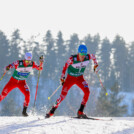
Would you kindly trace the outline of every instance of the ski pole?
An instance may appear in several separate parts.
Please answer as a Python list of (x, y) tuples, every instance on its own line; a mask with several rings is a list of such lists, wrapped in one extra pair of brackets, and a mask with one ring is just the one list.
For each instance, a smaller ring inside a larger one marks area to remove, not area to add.
[(0, 81), (1, 81), (6, 73), (5, 71), (4, 73), (0, 79)]
[(61, 83), (56, 90), (52, 93), (50, 97), (48, 97), (48, 100), (50, 100), (52, 96), (56, 93), (61, 86)]
[[(39, 81), (40, 75), (41, 70), (39, 68), (38, 80), (37, 81), (36, 90), (34, 103), (34, 108), (35, 106), (35, 105), (37, 94)], [(42, 59), (43, 59), (43, 55), (39, 58)]]
[(40, 74), (41, 71), (39, 69), (38, 79), (36, 87), (36, 91), (35, 95), (34, 106), (35, 107), (36, 98), (38, 89), (38, 86)]
[(94, 72), (96, 73), (101, 85), (105, 91), (107, 93), (105, 94), (107, 97), (108, 94), (105, 87), (104, 87), (100, 77), (98, 73), (99, 70)]

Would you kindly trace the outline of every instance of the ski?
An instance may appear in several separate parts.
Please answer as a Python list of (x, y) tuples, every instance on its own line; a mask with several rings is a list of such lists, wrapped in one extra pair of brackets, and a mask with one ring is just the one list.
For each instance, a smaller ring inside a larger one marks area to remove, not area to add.
[[(81, 119), (94, 120), (107, 121), (112, 121), (112, 119), (104, 119), (91, 117), (84, 118), (80, 118), (76, 116), (72, 117), (69, 118), (77, 119)], [(38, 117), (38, 120), (51, 119), (49, 118), (45, 118), (47, 117), (42, 118)], [(55, 117), (57, 116), (52, 116)]]
[(72, 118), (79, 119), (83, 119), (94, 120), (107, 121), (112, 121), (112, 119), (103, 119), (90, 117), (84, 118), (74, 117), (70, 117)]

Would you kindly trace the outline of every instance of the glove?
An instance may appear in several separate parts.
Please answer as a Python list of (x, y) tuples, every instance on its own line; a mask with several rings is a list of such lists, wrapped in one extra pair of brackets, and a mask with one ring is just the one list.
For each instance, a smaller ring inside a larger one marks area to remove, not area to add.
[(62, 86), (65, 82), (65, 77), (63, 77), (60, 79)]
[(44, 61), (44, 59), (43, 55), (39, 57), (39, 61), (42, 62)]
[(98, 65), (94, 65), (94, 71), (95, 73), (97, 66), (98, 68)]
[(4, 72), (6, 72), (11, 69), (9, 67), (5, 67), (4, 70)]

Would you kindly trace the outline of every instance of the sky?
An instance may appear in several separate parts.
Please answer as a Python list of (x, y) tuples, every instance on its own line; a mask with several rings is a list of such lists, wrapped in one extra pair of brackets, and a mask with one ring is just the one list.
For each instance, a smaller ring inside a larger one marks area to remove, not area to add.
[(77, 33), (81, 39), (90, 33), (92, 37), (93, 36), (98, 33), (99, 33), (102, 39), (108, 37), (112, 41), (117, 34), (118, 34), (124, 38), (126, 42), (130, 42), (134, 41), (134, 19), (133, 12), (134, 14), (133, 0), (0, 0), (0, 28), (6, 35), (10, 36), (13, 31), (18, 28), (20, 31), (21, 35), (24, 39), (28, 39), (33, 35), (45, 35), (47, 30), (51, 30), (52, 34), (56, 37), (58, 31), (62, 31), (64, 39), (68, 39), (73, 33)]

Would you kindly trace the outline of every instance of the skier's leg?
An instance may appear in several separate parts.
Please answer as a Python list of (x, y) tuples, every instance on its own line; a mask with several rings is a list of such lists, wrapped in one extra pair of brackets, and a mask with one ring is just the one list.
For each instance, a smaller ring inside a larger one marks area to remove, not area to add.
[(62, 90), (60, 96), (56, 101), (56, 102), (49, 112), (49, 113), (46, 114), (46, 118), (48, 118), (53, 115), (55, 111), (63, 100), (64, 100), (70, 88), (74, 85), (75, 81), (74, 77), (73, 77), (69, 75), (68, 75), (66, 79), (64, 84), (63, 85)]
[(5, 86), (2, 91), (0, 95), (0, 103), (9, 93), (10, 92), (15, 88), (17, 87), (16, 83), (14, 79), (14, 78), (11, 77), (11, 78), (7, 84)]
[(89, 91), (88, 83), (84, 80), (83, 76), (80, 76), (76, 84), (77, 86), (81, 88), (84, 94), (83, 99), (81, 104), (86, 105), (87, 102), (90, 94), (90, 89)]
[(88, 83), (84, 80), (83, 76), (80, 76), (78, 79), (77, 83), (75, 84), (81, 88), (84, 94), (81, 105), (79, 109), (77, 115), (78, 113), (78, 118), (80, 115), (80, 119), (82, 116), (82, 118), (86, 118), (87, 117), (85, 113), (83, 111), (85, 107), (89, 97), (90, 93), (89, 86), (88, 88)]
[(28, 86), (25, 81), (21, 81), (18, 86), (18, 87), (23, 94), (24, 94), (25, 98), (23, 106), (23, 110), (22, 115), (24, 116), (28, 116), (27, 112), (26, 114), (27, 108), (29, 106), (30, 98), (30, 91)]
[(60, 105), (60, 104), (65, 98), (68, 93), (69, 89), (74, 85), (72, 81), (71, 83), (71, 79), (70, 82), (66, 81), (63, 86), (62, 89), (60, 96), (56, 101), (56, 103), (55, 103), (57, 107)]

